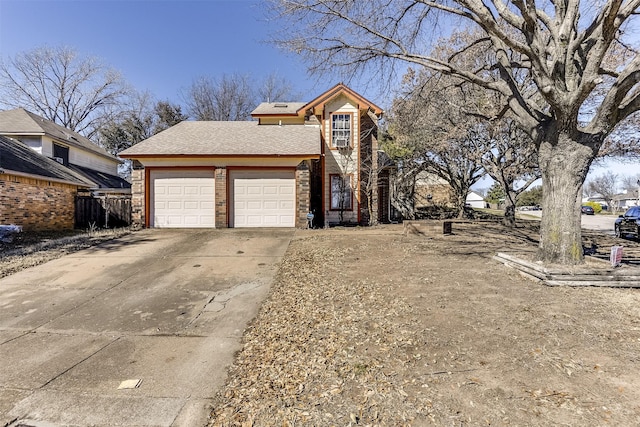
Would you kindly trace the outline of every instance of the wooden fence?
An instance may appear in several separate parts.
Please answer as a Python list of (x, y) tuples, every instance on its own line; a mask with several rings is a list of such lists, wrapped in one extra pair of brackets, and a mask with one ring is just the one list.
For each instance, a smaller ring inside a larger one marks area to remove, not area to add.
[(102, 195), (98, 196), (82, 195), (77, 195), (75, 202), (75, 228), (110, 228), (127, 226), (131, 224), (131, 195), (115, 194), (117, 195)]

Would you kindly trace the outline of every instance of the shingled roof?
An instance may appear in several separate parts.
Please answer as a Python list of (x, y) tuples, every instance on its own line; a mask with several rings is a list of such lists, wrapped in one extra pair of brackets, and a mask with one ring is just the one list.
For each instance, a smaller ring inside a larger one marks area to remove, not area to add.
[(254, 117), (268, 115), (291, 115), (296, 116), (299, 114), (299, 110), (305, 105), (305, 103), (299, 102), (263, 102), (250, 114)]
[(45, 135), (69, 145), (81, 148), (112, 160), (117, 160), (117, 158), (85, 137), (75, 132), (22, 108), (18, 108), (12, 110), (0, 111), (0, 134), (8, 136)]
[(119, 153), (120, 157), (188, 156), (319, 156), (321, 152), (320, 135), (319, 129), (315, 126), (293, 125), (259, 125), (257, 121), (184, 121), (153, 136)]
[(21, 142), (4, 136), (0, 135), (0, 171), (3, 173), (11, 173), (19, 175), (38, 177), (54, 181), (66, 183), (83, 187), (90, 187), (92, 184), (86, 181), (82, 177), (55, 161), (39, 154)]

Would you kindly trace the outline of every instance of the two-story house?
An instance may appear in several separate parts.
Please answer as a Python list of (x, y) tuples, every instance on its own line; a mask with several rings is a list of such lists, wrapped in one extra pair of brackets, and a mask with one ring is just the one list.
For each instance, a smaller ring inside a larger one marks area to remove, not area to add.
[(255, 120), (243, 122), (184, 121), (120, 153), (121, 157), (133, 160), (132, 187), (132, 221), (145, 227), (305, 227), (310, 213), (314, 215), (313, 225), (374, 223), (388, 219), (388, 172), (378, 167), (377, 124), (384, 111), (343, 84), (339, 84), (307, 103), (278, 102), (261, 104), (251, 113)]
[(0, 135), (6, 136), (22, 142), (38, 153), (56, 161), (80, 175), (89, 183), (91, 191), (98, 193), (112, 192), (123, 193), (130, 192), (130, 184), (118, 175), (118, 167), (122, 162), (117, 158), (85, 137), (77, 133), (22, 108), (0, 111)]

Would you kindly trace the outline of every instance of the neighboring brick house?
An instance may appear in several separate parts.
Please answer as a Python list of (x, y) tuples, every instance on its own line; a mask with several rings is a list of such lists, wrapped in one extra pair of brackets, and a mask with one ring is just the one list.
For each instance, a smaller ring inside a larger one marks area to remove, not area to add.
[[(415, 185), (415, 208), (419, 210), (432, 207), (454, 207), (453, 192), (451, 186), (447, 181), (433, 173), (423, 171), (416, 176)], [(471, 190), (467, 195), (466, 202), (466, 206), (474, 208), (484, 208), (486, 204), (483, 196), (475, 191)]]
[(451, 206), (453, 202), (452, 197), (452, 190), (450, 185), (447, 181), (432, 173), (423, 171), (416, 176), (415, 183), (415, 208), (417, 209), (426, 208), (434, 206)]
[(57, 162), (37, 153), (23, 143), (0, 135), (0, 224), (22, 226), (24, 230), (50, 230), (73, 229), (75, 217), (75, 197), (79, 189), (87, 189), (93, 184)]
[(342, 223), (358, 224), (375, 222), (388, 216), (388, 207), (380, 206), (379, 200), (388, 201), (388, 183), (378, 178), (377, 122), (383, 113), (381, 109), (343, 84), (339, 84), (308, 103), (277, 102), (260, 104), (251, 114), (256, 121), (240, 122), (188, 121), (182, 122), (120, 153), (121, 157), (133, 160), (132, 187), (133, 221), (144, 227), (306, 227), (308, 212), (314, 212), (314, 226)]

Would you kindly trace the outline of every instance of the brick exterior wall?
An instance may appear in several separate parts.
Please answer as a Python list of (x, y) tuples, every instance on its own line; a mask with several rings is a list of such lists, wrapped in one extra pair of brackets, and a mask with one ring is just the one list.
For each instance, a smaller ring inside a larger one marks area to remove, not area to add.
[(215, 228), (227, 228), (229, 223), (228, 222), (227, 195), (227, 169), (223, 167), (219, 167), (215, 169), (215, 174), (214, 178), (215, 182)]
[(131, 189), (132, 193), (131, 204), (131, 223), (134, 228), (145, 228), (145, 170), (143, 165), (139, 161), (134, 161), (133, 164), (131, 179), (132, 179), (132, 185)]
[(0, 174), (0, 224), (12, 224), (22, 226), (24, 231), (69, 230), (74, 229), (75, 217), (75, 198), (78, 187), (73, 185), (60, 183), (39, 179), (23, 177), (6, 174)]
[(310, 171), (306, 162), (301, 162), (298, 166), (295, 173), (296, 187), (296, 221), (295, 226), (298, 228), (307, 228), (307, 215), (310, 211)]
[[(416, 185), (415, 190), (415, 207), (417, 208), (433, 206), (443, 206), (448, 207), (453, 206), (452, 200), (453, 200), (451, 187), (447, 184), (433, 184), (431, 185)], [(431, 194), (431, 199), (427, 198)]]

